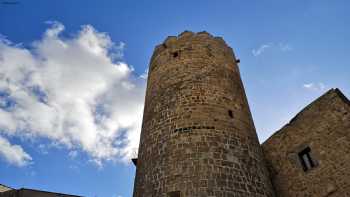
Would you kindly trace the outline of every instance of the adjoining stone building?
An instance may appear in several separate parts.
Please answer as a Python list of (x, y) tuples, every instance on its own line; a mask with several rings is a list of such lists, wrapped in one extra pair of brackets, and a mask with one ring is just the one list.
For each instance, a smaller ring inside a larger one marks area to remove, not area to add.
[(276, 193), (280, 197), (299, 196), (307, 196), (324, 197), (328, 196), (335, 197), (345, 197), (350, 196), (350, 101), (337, 89), (332, 89), (309, 105), (294, 117), (291, 121), (262, 144), (267, 164)]
[(0, 193), (7, 191), (14, 189), (7, 186), (0, 184)]
[(261, 145), (259, 144), (238, 68), (239, 61), (221, 37), (215, 37), (205, 32), (195, 33), (185, 31), (178, 36), (168, 37), (164, 42), (156, 47), (150, 63), (138, 159), (132, 160), (137, 165), (133, 197), (257, 197), (332, 196), (350, 196), (350, 101), (337, 89), (331, 90), (303, 110), (287, 125), (277, 132)]
[(0, 197), (81, 197), (83, 196), (72, 195), (54, 192), (51, 192), (33, 189), (22, 188), (20, 189), (16, 189), (0, 184)]

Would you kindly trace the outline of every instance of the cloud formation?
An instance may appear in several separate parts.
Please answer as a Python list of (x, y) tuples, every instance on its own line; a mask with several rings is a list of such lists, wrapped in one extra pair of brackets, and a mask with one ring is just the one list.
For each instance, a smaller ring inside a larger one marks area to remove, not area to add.
[[(145, 83), (145, 79), (135, 75), (133, 69), (124, 62), (116, 61), (122, 56), (124, 44), (115, 44), (106, 33), (99, 32), (89, 25), (82, 26), (81, 30), (75, 35), (71, 37), (63, 37), (61, 34), (65, 27), (59, 22), (50, 22), (50, 26), (46, 31), (41, 39), (34, 42), (31, 48), (26, 48), (13, 44), (4, 38), (0, 38), (0, 133), (6, 136), (19, 136), (23, 139), (40, 138), (47, 139), (53, 143), (65, 146), (69, 151), (82, 150), (90, 156), (91, 160), (99, 164), (107, 160), (128, 161), (137, 150), (142, 118)], [(21, 157), (24, 163), (30, 156)]]
[(272, 48), (276, 48), (281, 51), (284, 52), (290, 51), (294, 49), (289, 45), (290, 44), (279, 42), (281, 43), (276, 44), (271, 42), (272, 43), (264, 44), (260, 46), (256, 49), (253, 49), (252, 52), (253, 56), (255, 56), (255, 57), (260, 55), (264, 53), (267, 49)]
[(7, 139), (0, 136), (0, 157), (4, 158), (7, 162), (16, 166), (20, 166), (18, 167), (24, 166), (30, 163), (32, 159), (30, 155), (25, 152), (24, 151), (21, 146), (17, 145), (12, 145)]
[(289, 44), (283, 43), (279, 43), (279, 45), (278, 45), (281, 51), (285, 52), (293, 50), (293, 49)]
[(325, 87), (324, 83), (320, 82), (321, 83), (309, 83), (303, 84), (303, 87), (306, 89), (316, 91), (324, 91), (326, 89), (326, 85)]
[(260, 48), (254, 49), (252, 50), (252, 54), (255, 56), (258, 56), (262, 54), (266, 49), (271, 47), (273, 45), (271, 44), (264, 44), (259, 47)]

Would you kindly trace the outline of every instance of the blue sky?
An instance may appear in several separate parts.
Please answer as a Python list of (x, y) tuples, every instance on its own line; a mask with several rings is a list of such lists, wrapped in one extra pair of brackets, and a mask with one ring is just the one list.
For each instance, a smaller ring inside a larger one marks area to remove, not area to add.
[(141, 120), (145, 81), (144, 76), (155, 45), (160, 43), (169, 35), (176, 35), (185, 30), (198, 31), (207, 31), (217, 36), (222, 36), (234, 50), (237, 57), (241, 59), (240, 68), (259, 138), (263, 141), (292, 118), (302, 108), (331, 88), (338, 87), (349, 97), (350, 93), (350, 68), (348, 56), (350, 28), (349, 1), (331, 1), (315, 0), (299, 1), (223, 1), (219, 3), (212, 1), (85, 1), (38, 1), (16, 0), (17, 4), (9, 4), (0, 0), (0, 171), (0, 183), (16, 188), (24, 187), (89, 196), (108, 197), (131, 196), (135, 169), (127, 160), (134, 155)]

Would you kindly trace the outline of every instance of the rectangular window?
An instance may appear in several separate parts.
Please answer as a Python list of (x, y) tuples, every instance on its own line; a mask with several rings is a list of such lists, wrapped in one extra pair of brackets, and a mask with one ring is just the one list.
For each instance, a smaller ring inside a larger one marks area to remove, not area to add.
[(313, 160), (312, 159), (311, 155), (311, 151), (310, 147), (308, 147), (306, 148), (300, 152), (299, 151), (298, 157), (299, 155), (299, 159), (303, 168), (303, 169), (305, 172), (315, 167), (315, 164)]
[(181, 195), (180, 191), (171, 191), (173, 192), (168, 192), (168, 193), (167, 197), (181, 197)]
[(229, 113), (230, 118), (233, 118), (233, 114), (232, 110), (228, 110), (228, 115)]

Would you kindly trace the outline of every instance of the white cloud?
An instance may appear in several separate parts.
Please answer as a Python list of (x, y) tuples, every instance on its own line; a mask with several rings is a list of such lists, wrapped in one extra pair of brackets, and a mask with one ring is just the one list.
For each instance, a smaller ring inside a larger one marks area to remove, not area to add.
[(293, 49), (289, 44), (283, 43), (279, 43), (279, 47), (281, 51), (285, 52), (293, 50)]
[(306, 89), (314, 91), (324, 91), (326, 89), (326, 85), (325, 87), (324, 83), (320, 82), (321, 83), (309, 83), (303, 84), (303, 87)]
[(132, 68), (125, 63), (116, 61), (122, 54), (125, 43), (116, 45), (106, 33), (97, 32), (91, 25), (83, 26), (79, 32), (73, 37), (62, 37), (60, 32), (64, 31), (64, 26), (60, 23), (50, 21), (51, 27), (47, 29), (41, 40), (35, 41), (30, 49), (15, 45), (4, 39), (0, 39), (0, 131), (8, 135), (20, 136), (26, 139), (35, 138), (46, 138), (51, 142), (64, 146), (70, 150), (82, 150), (89, 154), (92, 160), (99, 164), (106, 160), (128, 161), (138, 147), (139, 137), (141, 126), (145, 85), (145, 80), (141, 77), (135, 75)]
[(73, 159), (77, 157), (78, 155), (78, 151), (74, 150), (73, 150), (69, 152), (68, 155), (69, 157)]
[(253, 56), (258, 56), (265, 52), (268, 48), (274, 48), (279, 50), (280, 51), (285, 52), (293, 50), (293, 49), (289, 44), (280, 42), (281, 43), (276, 44), (271, 42), (271, 43), (261, 45), (261, 46), (256, 49), (253, 49), (252, 52)]
[(141, 74), (140, 77), (141, 78), (145, 80), (147, 80), (148, 76), (148, 74), (149, 70), (147, 68), (144, 72), (144, 73)]
[(23, 166), (30, 164), (32, 159), (29, 154), (28, 154), (23, 150), (21, 146), (17, 145), (13, 145), (5, 138), (1, 136), (0, 137), (0, 157), (4, 158), (7, 162), (16, 166), (22, 167)]
[(50, 152), (48, 152), (48, 148), (47, 145), (43, 144), (40, 144), (36, 147), (38, 148), (38, 152), (39, 152), (44, 155), (46, 155)]
[(265, 44), (261, 45), (258, 49), (254, 49), (253, 48), (252, 53), (254, 56), (258, 56), (262, 54), (266, 49), (271, 47), (272, 46), (271, 42), (270, 44)]
[(307, 83), (309, 84), (304, 84), (303, 87), (309, 89), (315, 86), (314, 85), (313, 83)]

